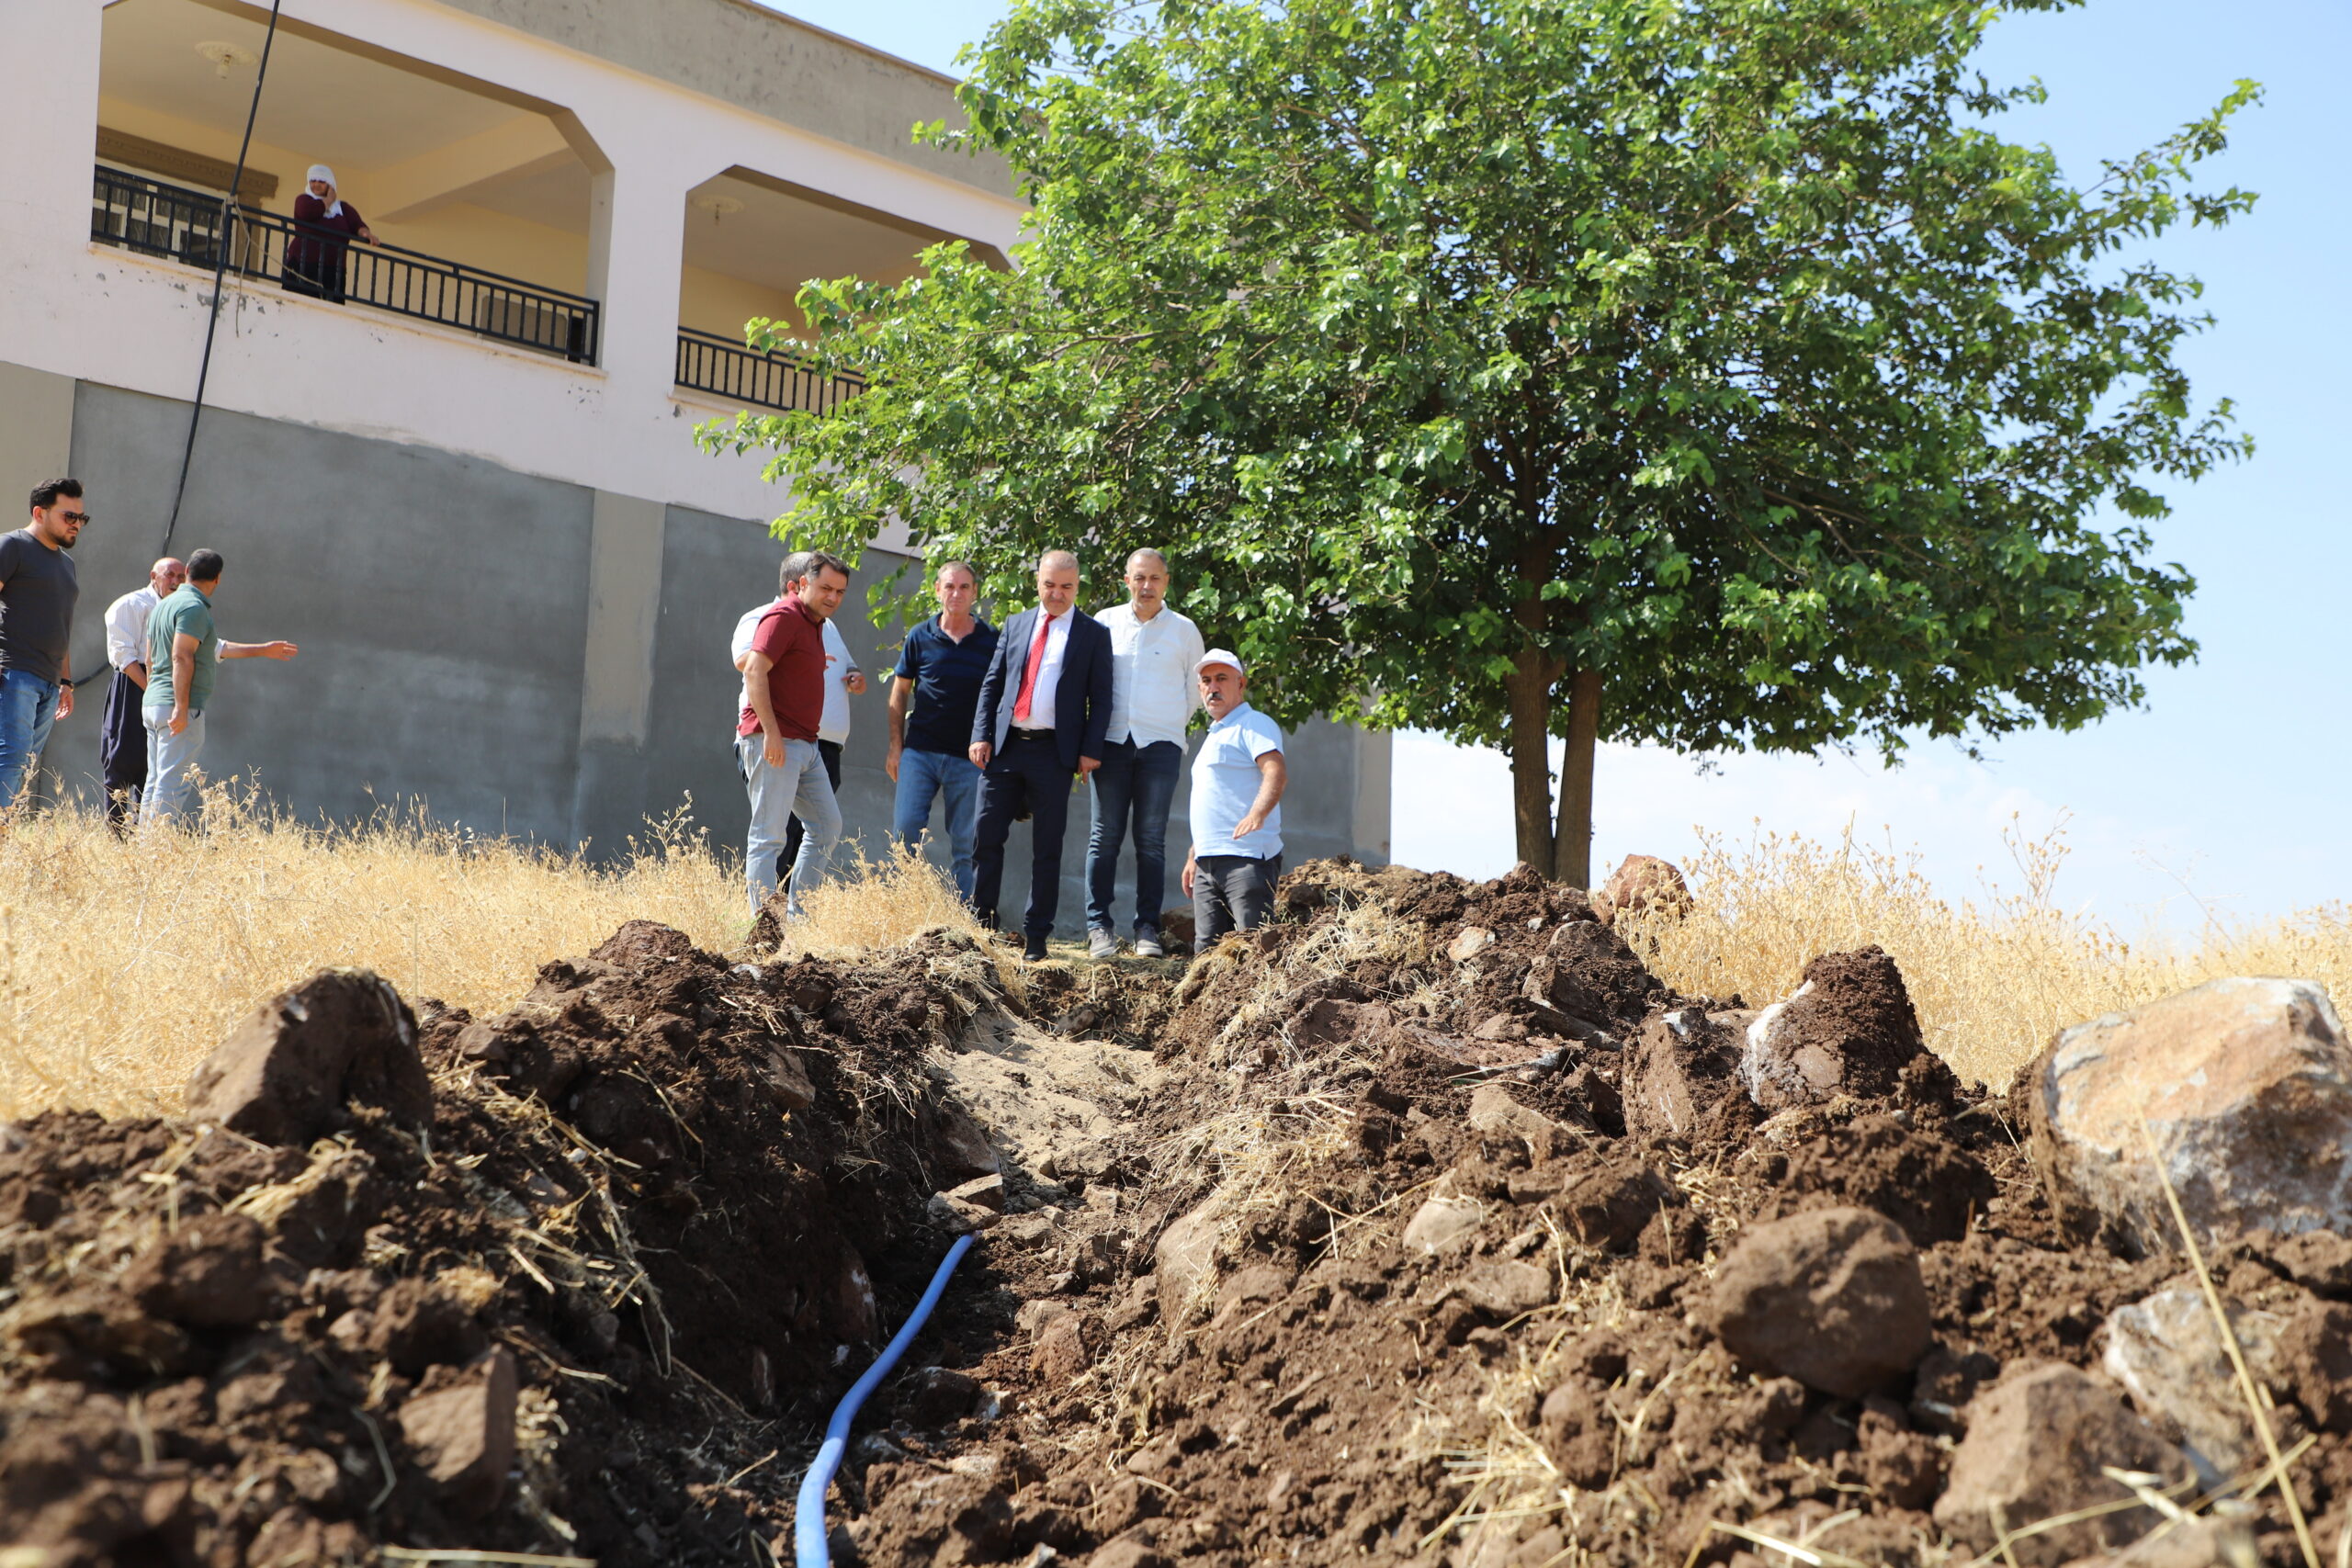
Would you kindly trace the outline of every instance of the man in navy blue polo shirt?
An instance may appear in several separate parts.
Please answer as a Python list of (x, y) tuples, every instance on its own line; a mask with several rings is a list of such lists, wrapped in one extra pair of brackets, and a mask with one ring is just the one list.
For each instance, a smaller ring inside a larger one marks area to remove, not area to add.
[(981, 773), (967, 755), (981, 685), (998, 642), (998, 633), (974, 614), (978, 581), (971, 567), (959, 559), (941, 566), (933, 585), (941, 611), (910, 632), (897, 664), (888, 700), (889, 739), (885, 769), (896, 784), (894, 830), (902, 843), (918, 848), (935, 798), (942, 795), (956, 886), (967, 902), (973, 896), (978, 801)]

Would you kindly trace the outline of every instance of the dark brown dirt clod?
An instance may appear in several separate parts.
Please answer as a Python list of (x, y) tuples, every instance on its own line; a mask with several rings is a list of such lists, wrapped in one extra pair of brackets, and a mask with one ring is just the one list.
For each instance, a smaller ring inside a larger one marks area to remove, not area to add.
[(299, 1146), (344, 1124), (345, 1103), (381, 1109), (404, 1126), (425, 1126), (433, 1114), (431, 1087), (418, 1050), (414, 1017), (390, 984), (366, 970), (327, 970), (258, 1006), (197, 1069), (186, 1096), (190, 1120), (213, 1122), (260, 1142)]
[(1720, 1269), (1702, 1311), (1709, 1326), (1734, 1354), (1763, 1372), (1791, 1376), (1823, 1393), (1851, 1399), (1876, 1391), (1912, 1369), (1928, 1349), (1932, 1333), (1930, 1309), (1916, 1251), (1900, 1229), (1874, 1212), (1849, 1208), (1814, 1211), (1749, 1228)]

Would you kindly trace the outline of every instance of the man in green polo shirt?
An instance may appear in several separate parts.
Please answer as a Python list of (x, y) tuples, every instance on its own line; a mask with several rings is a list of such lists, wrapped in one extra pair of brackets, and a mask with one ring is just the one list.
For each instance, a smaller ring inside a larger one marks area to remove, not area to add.
[(220, 660), (258, 657), (289, 660), (299, 651), (293, 642), (238, 643), (219, 640), (210, 604), (225, 563), (219, 552), (200, 548), (187, 557), (187, 582), (157, 604), (147, 628), (150, 679), (141, 713), (148, 738), (148, 779), (140, 814), (142, 824), (169, 824), (184, 815), (194, 765), (203, 747), (205, 716)]

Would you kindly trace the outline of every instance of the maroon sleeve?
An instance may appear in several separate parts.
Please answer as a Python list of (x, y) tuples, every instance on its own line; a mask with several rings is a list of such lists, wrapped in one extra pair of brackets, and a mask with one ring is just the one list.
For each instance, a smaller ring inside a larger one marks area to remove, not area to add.
[(356, 235), (365, 225), (364, 220), (356, 208), (345, 201), (341, 220), (343, 226), (350, 232)]
[(768, 611), (758, 624), (752, 644), (752, 651), (766, 655), (772, 665), (777, 663), (795, 643), (794, 628), (801, 618), (796, 614), (788, 614), (780, 605)]
[(325, 209), (324, 203), (306, 190), (297, 195), (294, 204), (293, 216), (300, 221), (315, 223), (321, 220)]

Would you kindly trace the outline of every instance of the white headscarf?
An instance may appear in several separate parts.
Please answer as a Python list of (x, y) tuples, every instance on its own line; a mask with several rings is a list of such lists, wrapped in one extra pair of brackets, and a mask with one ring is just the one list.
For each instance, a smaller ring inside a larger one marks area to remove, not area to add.
[(336, 181), (332, 168), (322, 164), (315, 164), (310, 166), (305, 182), (323, 182), (329, 186), (331, 198), (322, 216), (329, 220), (339, 217), (343, 210), (343, 205), (336, 192)]

